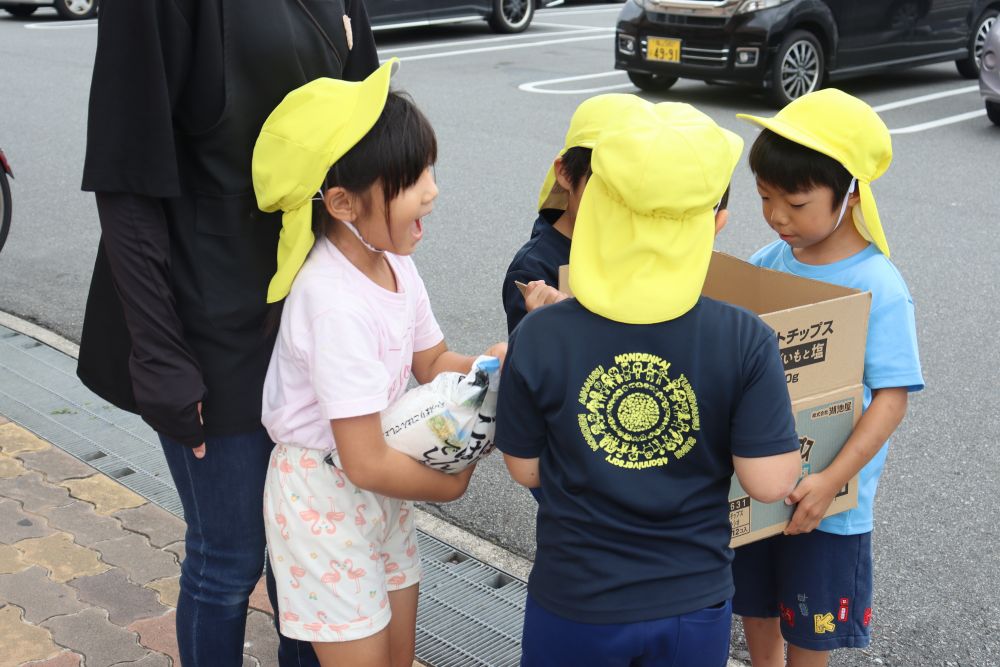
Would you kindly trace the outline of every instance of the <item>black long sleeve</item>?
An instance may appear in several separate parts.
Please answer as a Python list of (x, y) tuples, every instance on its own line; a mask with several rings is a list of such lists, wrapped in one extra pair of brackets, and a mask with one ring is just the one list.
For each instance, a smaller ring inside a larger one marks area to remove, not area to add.
[(97, 201), (102, 230), (102, 240), (111, 270), (113, 281), (122, 306), (132, 345), (129, 367), (136, 406), (144, 421), (161, 434), (193, 448), (205, 441), (196, 406), (206, 394), (200, 367), (185, 341), (183, 325), (178, 315), (170, 283), (170, 243), (165, 212), (160, 199), (132, 194), (97, 193)]

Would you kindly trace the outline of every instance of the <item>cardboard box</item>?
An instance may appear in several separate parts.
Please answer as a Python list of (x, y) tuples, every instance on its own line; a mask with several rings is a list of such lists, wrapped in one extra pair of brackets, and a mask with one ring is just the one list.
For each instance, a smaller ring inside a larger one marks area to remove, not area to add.
[[(714, 252), (703, 290), (705, 296), (746, 308), (761, 317), (777, 334), (800, 441), (804, 475), (821, 471), (835, 458), (861, 415), (863, 395), (861, 386), (871, 297), (870, 293), (757, 267), (724, 253)], [(782, 502), (767, 504), (749, 499), (734, 475), (730, 492), (731, 546), (739, 546), (783, 532), (794, 510)], [(857, 477), (847, 484), (828, 510), (827, 516), (857, 507)], [(568, 266), (560, 268), (560, 289), (569, 295)]]

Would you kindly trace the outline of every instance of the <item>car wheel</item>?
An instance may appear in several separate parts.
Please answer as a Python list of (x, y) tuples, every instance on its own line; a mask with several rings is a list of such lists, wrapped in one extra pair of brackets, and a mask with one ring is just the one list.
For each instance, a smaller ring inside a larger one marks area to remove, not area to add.
[(974, 25), (974, 30), (970, 37), (968, 45), (968, 57), (964, 59), (955, 61), (958, 72), (963, 77), (969, 79), (978, 79), (980, 71), (980, 65), (988, 34), (999, 13), (996, 9), (989, 9), (983, 13)]
[(988, 118), (996, 125), (1000, 126), (1000, 103), (991, 101), (986, 101), (985, 104)]
[(524, 31), (529, 25), (533, 17), (535, 7), (534, 0), (493, 0), (493, 11), (488, 20), (490, 27), (495, 31), (501, 33), (516, 33)]
[(27, 17), (35, 13), (37, 6), (31, 5), (13, 5), (5, 8), (8, 13), (16, 17)]
[(768, 76), (770, 83), (767, 93), (769, 100), (779, 108), (800, 97), (821, 87), (825, 72), (825, 60), (822, 46), (814, 35), (805, 31), (797, 30), (790, 33), (780, 45)]
[(662, 92), (668, 90), (678, 81), (678, 77), (629, 71), (627, 73), (630, 80), (635, 86), (641, 90), (649, 92)]
[(64, 19), (72, 20), (77, 19), (88, 19), (96, 17), (98, 6), (98, 0), (55, 0), (55, 8), (59, 15)]

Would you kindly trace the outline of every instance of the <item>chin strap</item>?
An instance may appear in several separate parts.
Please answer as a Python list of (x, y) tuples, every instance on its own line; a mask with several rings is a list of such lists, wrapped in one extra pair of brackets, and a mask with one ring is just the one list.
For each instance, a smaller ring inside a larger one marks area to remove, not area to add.
[(362, 245), (372, 252), (380, 254), (384, 253), (384, 250), (376, 248), (365, 240), (361, 235), (357, 228), (350, 222), (342, 220), (338, 220), (347, 227), (352, 234), (362, 243)]
[(849, 188), (846, 194), (845, 194), (836, 225), (834, 231), (838, 228), (841, 223), (847, 208), (850, 194), (855, 192), (857, 185), (857, 178), (852, 178)]

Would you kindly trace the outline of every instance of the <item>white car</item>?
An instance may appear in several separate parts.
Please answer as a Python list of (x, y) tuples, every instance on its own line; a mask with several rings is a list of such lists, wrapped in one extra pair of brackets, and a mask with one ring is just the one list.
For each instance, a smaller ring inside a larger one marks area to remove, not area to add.
[(31, 15), (40, 7), (53, 7), (63, 19), (90, 19), (96, 17), (98, 9), (98, 0), (0, 0), (0, 8), (17, 17), (26, 17)]

